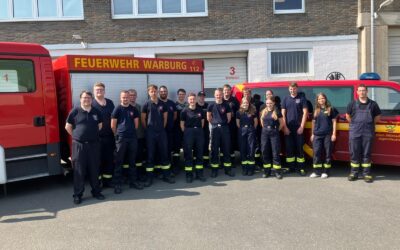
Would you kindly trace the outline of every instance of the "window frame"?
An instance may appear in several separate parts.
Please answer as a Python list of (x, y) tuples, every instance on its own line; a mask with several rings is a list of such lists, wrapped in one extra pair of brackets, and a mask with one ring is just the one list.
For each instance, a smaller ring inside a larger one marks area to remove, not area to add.
[(284, 10), (276, 10), (275, 6), (276, 0), (273, 0), (273, 13), (276, 14), (294, 14), (305, 13), (305, 0), (301, 0), (302, 2), (302, 8), (300, 9)]
[(166, 18), (189, 17), (207, 17), (208, 15), (208, 0), (204, 0), (205, 4), (205, 11), (203, 12), (187, 12), (186, 3), (187, 0), (181, 0), (181, 12), (179, 13), (162, 13), (162, 0), (157, 0), (157, 13), (145, 14), (139, 14), (138, 11), (138, 5), (139, 1), (137, 0), (130, 0), (134, 3), (132, 5), (133, 7), (132, 14), (119, 14), (115, 15), (114, 12), (114, 0), (111, 0), (111, 12), (112, 19), (131, 19), (154, 18)]
[[(271, 78), (278, 77), (305, 77), (314, 76), (314, 72), (313, 51), (312, 49), (270, 49), (272, 50), (268, 50), (268, 77), (273, 77)], [(277, 52), (299, 52), (301, 51), (306, 51), (308, 54), (308, 66), (309, 72), (303, 73), (294, 73), (274, 74), (272, 72), (272, 53)]]
[(82, 13), (82, 16), (77, 16), (69, 17), (63, 16), (63, 0), (54, 0), (58, 2), (56, 3), (57, 7), (57, 16), (55, 17), (39, 17), (38, 1), (36, 0), (32, 0), (32, 17), (26, 18), (14, 18), (13, 12), (14, 8), (14, 0), (6, 0), (6, 1), (8, 5), (8, 11), (7, 9), (8, 18), (6, 19), (0, 19), (0, 22), (16, 22), (37, 21), (65, 21), (84, 20), (84, 9), (83, 0), (80, 0), (80, 5)]

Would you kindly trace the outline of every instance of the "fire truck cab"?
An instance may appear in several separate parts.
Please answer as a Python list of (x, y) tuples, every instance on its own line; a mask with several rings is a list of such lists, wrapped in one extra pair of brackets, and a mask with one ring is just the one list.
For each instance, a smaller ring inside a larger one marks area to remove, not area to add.
[[(381, 120), (376, 126), (376, 137), (372, 152), (372, 159), (374, 164), (378, 164), (400, 166), (400, 83), (379, 80), (373, 77), (366, 77), (362, 80), (325, 80), (303, 81), (296, 81), (299, 86), (299, 92), (303, 92), (311, 105), (315, 105), (316, 95), (321, 92), (325, 93), (332, 106), (336, 108), (340, 113), (337, 125), (337, 140), (334, 145), (333, 155), (333, 159), (341, 161), (349, 161), (349, 148), (348, 144), (349, 136), (349, 124), (345, 118), (346, 109), (348, 104), (354, 99), (357, 99), (357, 86), (362, 83), (368, 87), (368, 94), (369, 98), (376, 101), (379, 105), (382, 111)], [(242, 97), (242, 91), (245, 87), (251, 89), (252, 95), (259, 94), (265, 101), (265, 91), (269, 89), (273, 91), (274, 95), (283, 99), (283, 97), (289, 95), (288, 87), (290, 82), (286, 81), (284, 82), (271, 82), (247, 83), (235, 85), (233, 89), (233, 93), (240, 101)], [(306, 142), (304, 146), (305, 153), (312, 158), (313, 153), (312, 144), (310, 141), (311, 123), (312, 114), (310, 113), (309, 118), (306, 124), (305, 136)]]

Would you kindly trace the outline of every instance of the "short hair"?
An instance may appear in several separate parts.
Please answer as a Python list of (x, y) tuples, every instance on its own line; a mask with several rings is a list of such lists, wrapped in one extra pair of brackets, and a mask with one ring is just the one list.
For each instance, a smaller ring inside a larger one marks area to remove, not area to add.
[(254, 100), (261, 100), (261, 96), (258, 94), (254, 94), (253, 97)]
[(250, 88), (246, 87), (244, 87), (242, 91), (244, 93), (245, 92), (249, 92), (251, 95), (251, 91), (252, 92)]
[(223, 92), (223, 89), (221, 88), (216, 88), (214, 92), (214, 93), (218, 91), (221, 92)]
[(195, 98), (196, 96), (196, 94), (192, 92), (190, 93), (189, 93), (188, 97), (194, 96)]
[(169, 89), (164, 85), (162, 85), (158, 88), (160, 89), (165, 88), (167, 90)]
[(362, 83), (357, 86), (357, 91), (358, 89), (358, 88), (362, 87), (366, 89), (367, 90), (368, 90), (367, 86), (364, 84)]
[(225, 84), (224, 83), (223, 88), (227, 88), (231, 89), (231, 86), (229, 84)]
[(128, 89), (127, 91), (130, 93), (135, 93), (137, 96), (137, 91), (134, 89)]
[(120, 96), (122, 94), (128, 94), (129, 96), (129, 91), (127, 90), (121, 90), (120, 92)]
[(183, 89), (181, 88), (177, 90), (177, 94), (179, 94), (179, 92), (182, 92), (186, 94), (186, 91)]
[(149, 86), (148, 84), (147, 90), (150, 91), (148, 90), (153, 89), (158, 90), (158, 89), (157, 85), (151, 84)]
[(91, 97), (92, 99), (93, 97), (93, 95), (90, 91), (84, 90), (80, 93), (79, 97), (81, 98), (83, 94), (85, 94)]
[(96, 82), (93, 87), (93, 88), (98, 87), (103, 87), (101, 88), (105, 89), (105, 87), (104, 83), (100, 82)]
[(297, 82), (291, 82), (289, 85), (289, 87), (296, 88), (298, 88), (298, 86)]

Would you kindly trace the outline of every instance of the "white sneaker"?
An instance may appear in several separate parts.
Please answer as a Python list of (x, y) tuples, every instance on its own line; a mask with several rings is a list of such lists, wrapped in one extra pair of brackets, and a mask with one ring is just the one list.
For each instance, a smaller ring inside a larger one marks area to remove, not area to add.
[(321, 175), (322, 180), (323, 179), (324, 179), (328, 178), (328, 174), (324, 173)]
[(310, 176), (310, 178), (315, 178), (319, 177), (319, 175), (315, 173), (312, 173)]

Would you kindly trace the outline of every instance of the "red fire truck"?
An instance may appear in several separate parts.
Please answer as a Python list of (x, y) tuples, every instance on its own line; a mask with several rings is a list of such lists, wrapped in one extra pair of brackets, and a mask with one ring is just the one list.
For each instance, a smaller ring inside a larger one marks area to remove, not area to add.
[[(349, 161), (349, 148), (348, 144), (349, 136), (348, 132), (349, 128), (349, 124), (345, 118), (346, 108), (350, 101), (357, 98), (356, 90), (358, 85), (362, 83), (368, 87), (369, 98), (373, 99), (379, 104), (382, 111), (381, 121), (376, 126), (376, 138), (372, 152), (372, 159), (374, 164), (378, 164), (400, 166), (400, 86), (397, 82), (383, 81), (372, 78), (363, 80), (334, 80), (296, 81), (299, 86), (299, 91), (303, 92), (311, 105), (315, 104), (315, 98), (317, 94), (321, 92), (325, 93), (333, 106), (338, 110), (340, 114), (337, 125), (337, 140), (334, 145), (333, 158), (340, 161)], [(233, 92), (240, 101), (242, 97), (242, 91), (245, 87), (251, 89), (253, 95), (258, 94), (265, 98), (265, 91), (271, 89), (275, 95), (281, 98), (289, 94), (288, 89), (290, 82), (287, 81), (283, 82), (271, 82), (249, 83), (239, 84), (233, 87)], [(308, 156), (313, 157), (312, 143), (310, 142), (311, 128), (311, 115), (309, 115), (309, 119), (306, 124), (305, 134), (306, 142), (304, 146), (304, 150)]]
[(175, 100), (177, 89), (184, 88), (189, 92), (197, 92), (203, 89), (203, 60), (186, 60), (101, 56), (69, 55), (61, 57), (52, 62), (49, 52), (42, 46), (35, 44), (0, 42), (0, 184), (26, 179), (59, 174), (63, 172), (61, 165), (61, 159), (67, 162), (70, 155), (69, 148), (69, 138), (64, 129), (66, 117), (73, 105), (79, 105), (79, 93), (83, 90), (91, 90), (94, 83), (100, 81), (106, 85), (106, 96), (119, 104), (119, 92), (124, 89), (136, 89), (138, 93), (138, 103), (144, 102), (147, 98), (147, 85), (151, 83), (167, 86), (170, 92), (170, 98)]

